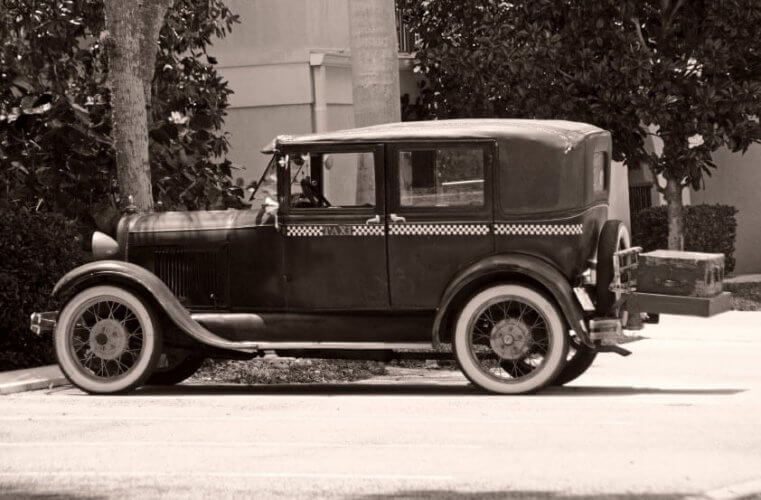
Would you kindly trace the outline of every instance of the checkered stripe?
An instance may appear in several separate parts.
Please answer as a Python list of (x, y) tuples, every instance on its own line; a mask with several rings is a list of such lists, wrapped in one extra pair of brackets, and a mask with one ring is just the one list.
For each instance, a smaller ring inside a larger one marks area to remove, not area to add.
[(534, 235), (551, 236), (574, 235), (581, 235), (583, 232), (583, 224), (494, 224), (495, 235)]
[(371, 225), (353, 225), (351, 233), (352, 236), (385, 236), (385, 229), (384, 225), (379, 224), (375, 224)]
[(490, 231), (489, 225), (483, 224), (404, 224), (395, 224), (389, 226), (389, 234), (398, 236), (419, 235), (461, 236), (474, 235), (487, 235)]
[(286, 236), (291, 237), (319, 237), (324, 235), (324, 231), (323, 226), (319, 225), (288, 225), (286, 228)]

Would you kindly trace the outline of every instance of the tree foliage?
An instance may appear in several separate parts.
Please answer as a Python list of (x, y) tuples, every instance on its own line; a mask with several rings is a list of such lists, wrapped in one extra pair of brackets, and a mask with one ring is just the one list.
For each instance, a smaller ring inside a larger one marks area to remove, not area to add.
[[(761, 18), (761, 3), (754, 0), (588, 0), (522, 0), (508, 1), (406, 0), (402, 2), (406, 21), (418, 37), (415, 67), (426, 78), (421, 100), (428, 117), (485, 116), (570, 119), (592, 123), (613, 132), (614, 158), (635, 167), (645, 161), (656, 174), (662, 174), (680, 196), (685, 187), (701, 188), (703, 177), (715, 167), (710, 154), (723, 146), (740, 153), (761, 139), (761, 43), (756, 35)], [(647, 134), (654, 134), (664, 143), (660, 154), (645, 147)]]
[[(118, 188), (111, 134), (110, 96), (106, 84), (108, 64), (103, 45), (103, 0), (0, 0), (0, 151), (0, 200), (59, 212), (91, 226), (113, 214), (117, 206)], [(224, 37), (239, 19), (219, 0), (176, 0), (166, 17), (161, 33), (153, 83), (150, 122), (150, 157), (154, 194), (166, 207), (191, 209), (238, 206), (241, 193), (231, 184), (231, 162), (221, 159), (230, 147), (222, 128), (231, 90), (215, 69), (216, 60), (205, 51), (215, 37)]]

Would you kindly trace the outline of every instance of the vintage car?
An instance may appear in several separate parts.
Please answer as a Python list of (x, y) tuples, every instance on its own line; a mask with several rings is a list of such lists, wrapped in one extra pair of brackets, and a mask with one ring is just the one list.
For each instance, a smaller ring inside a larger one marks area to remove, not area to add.
[(92, 245), (95, 260), (67, 273), (52, 291), (64, 304), (60, 312), (33, 313), (32, 330), (53, 331), (57, 360), (68, 379), (83, 391), (100, 394), (126, 392), (144, 384), (174, 384), (192, 375), (206, 357), (246, 359), (271, 353), (281, 356), (389, 360), (397, 358), (432, 359), (454, 357), (469, 380), (481, 389), (504, 394), (531, 393), (551, 384), (564, 384), (584, 373), (600, 350), (627, 353), (618, 344), (627, 308), (619, 297), (627, 290), (624, 255), (637, 256), (629, 250), (628, 205), (625, 169), (611, 164), (611, 135), (593, 125), (563, 121), (477, 119), (399, 123), (295, 137), (281, 135), (262, 151), (271, 157), (247, 210), (172, 212), (127, 215), (120, 220), (115, 238), (95, 232)]

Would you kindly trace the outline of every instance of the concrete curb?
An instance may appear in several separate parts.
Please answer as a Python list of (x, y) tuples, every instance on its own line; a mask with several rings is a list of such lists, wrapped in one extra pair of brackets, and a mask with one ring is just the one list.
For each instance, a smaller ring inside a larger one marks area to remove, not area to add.
[(62, 373), (57, 365), (49, 365), (45, 366), (27, 369), (4, 372), (0, 373), (0, 395), (4, 395), (34, 390), (45, 389), (68, 384), (69, 383)]
[(723, 279), (725, 283), (756, 283), (761, 282), (761, 274), (745, 274)]

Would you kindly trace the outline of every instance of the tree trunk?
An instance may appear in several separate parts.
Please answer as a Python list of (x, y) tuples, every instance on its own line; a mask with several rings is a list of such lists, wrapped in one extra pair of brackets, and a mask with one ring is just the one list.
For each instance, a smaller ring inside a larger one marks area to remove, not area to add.
[(667, 202), (668, 236), (668, 249), (673, 250), (684, 250), (683, 214), (682, 187), (680, 181), (668, 178), (664, 195)]
[[(353, 104), (355, 123), (357, 127), (401, 121), (401, 113), (395, 7), (395, 0), (350, 0), (349, 5), (350, 40), (353, 88)], [(362, 204), (374, 201), (372, 170), (360, 164), (358, 175), (358, 190), (357, 203)]]
[(153, 0), (140, 2), (129, 0), (105, 0), (104, 7), (109, 61), (108, 84), (110, 88), (115, 155), (122, 209), (128, 204), (128, 197), (132, 195), (134, 204), (139, 212), (153, 211), (153, 198), (150, 165), (149, 161), (148, 114), (157, 47), (158, 35), (171, 0)]

